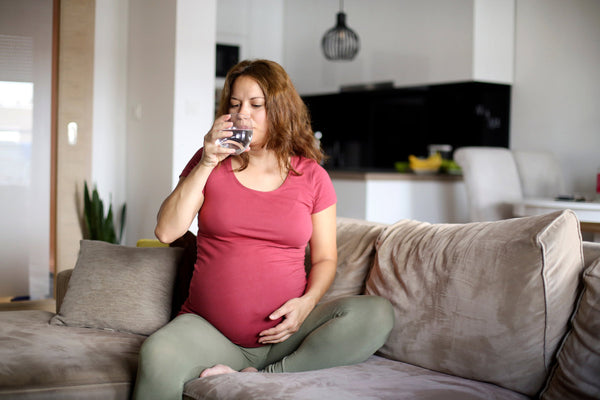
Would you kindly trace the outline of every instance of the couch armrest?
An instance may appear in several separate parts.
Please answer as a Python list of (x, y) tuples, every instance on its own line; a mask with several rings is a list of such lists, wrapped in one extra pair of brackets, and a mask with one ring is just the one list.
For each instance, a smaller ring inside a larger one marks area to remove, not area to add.
[(56, 281), (56, 312), (57, 314), (60, 310), (61, 305), (68, 288), (68, 285), (73, 269), (68, 269), (62, 271), (58, 273)]

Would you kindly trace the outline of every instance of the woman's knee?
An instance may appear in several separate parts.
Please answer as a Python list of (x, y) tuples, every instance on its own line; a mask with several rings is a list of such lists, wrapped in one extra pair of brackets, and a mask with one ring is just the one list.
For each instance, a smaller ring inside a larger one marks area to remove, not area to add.
[(152, 365), (155, 366), (163, 365), (171, 360), (177, 361), (185, 354), (186, 348), (182, 341), (178, 332), (183, 327), (178, 327), (185, 322), (185, 318), (179, 317), (154, 333), (145, 340), (140, 349), (139, 355), (140, 363), (144, 366)]
[(364, 329), (369, 330), (369, 336), (374, 335), (381, 338), (382, 344), (386, 340), (394, 325), (394, 312), (392, 304), (385, 298), (377, 296), (360, 295), (351, 297), (344, 299), (345, 304), (344, 307), (349, 314), (348, 315), (353, 322), (359, 325)]
[(376, 296), (363, 296), (369, 303), (370, 314), (373, 321), (376, 325), (387, 329), (391, 331), (393, 327), (394, 323), (394, 310), (392, 305), (388, 299), (382, 297)]
[(166, 335), (162, 335), (159, 331), (146, 339), (142, 345), (139, 354), (140, 365), (145, 367), (152, 366), (160, 366), (172, 358), (177, 358), (178, 349), (173, 339), (176, 339)]
[(387, 330), (392, 330), (394, 323), (394, 312), (393, 307), (389, 300), (383, 297), (377, 296), (365, 295), (361, 296), (366, 304), (368, 314), (368, 318), (370, 319), (371, 323)]

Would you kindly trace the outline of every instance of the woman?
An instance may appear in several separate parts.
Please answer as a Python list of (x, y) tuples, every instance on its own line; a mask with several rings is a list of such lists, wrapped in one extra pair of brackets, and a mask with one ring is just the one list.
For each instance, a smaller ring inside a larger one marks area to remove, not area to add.
[[(142, 347), (134, 398), (142, 399), (180, 399), (185, 382), (193, 378), (240, 371), (294, 372), (349, 364), (364, 361), (384, 343), (393, 325), (393, 312), (388, 301), (378, 297), (358, 296), (317, 305), (335, 277), (337, 259), (336, 240), (336, 196), (329, 176), (319, 164), (323, 156), (313, 136), (307, 110), (283, 68), (276, 63), (266, 60), (242, 61), (228, 72), (215, 122), (204, 139), (204, 146), (194, 156), (182, 172), (179, 183), (160, 208), (155, 233), (161, 242), (170, 243), (184, 234), (197, 216), (198, 220), (197, 259), (188, 297), (179, 316), (147, 339)], [(218, 146), (215, 141), (231, 134), (222, 130), (231, 126), (228, 113), (248, 113), (253, 121), (253, 136), (249, 151), (232, 157), (233, 150)], [(307, 241), (310, 245), (312, 267), (307, 278), (304, 268), (304, 251)]]

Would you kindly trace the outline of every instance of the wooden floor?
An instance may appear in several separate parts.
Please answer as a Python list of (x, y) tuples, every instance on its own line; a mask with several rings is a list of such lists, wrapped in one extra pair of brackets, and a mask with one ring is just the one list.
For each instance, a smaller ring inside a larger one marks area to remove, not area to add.
[(56, 308), (56, 303), (54, 299), (50, 299), (27, 301), (23, 301), (11, 302), (9, 298), (0, 298), (0, 311), (32, 310), (42, 310), (52, 312), (54, 313)]

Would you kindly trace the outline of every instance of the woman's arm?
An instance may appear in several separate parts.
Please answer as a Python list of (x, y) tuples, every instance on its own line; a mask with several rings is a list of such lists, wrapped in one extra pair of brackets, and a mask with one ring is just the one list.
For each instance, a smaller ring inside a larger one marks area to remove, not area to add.
[(303, 297), (310, 300), (314, 307), (320, 300), (333, 282), (337, 266), (336, 222), (336, 204), (312, 216), (313, 226), (313, 234), (310, 241), (311, 265), (311, 269), (308, 278), (307, 288)]
[(313, 233), (310, 241), (311, 259), (312, 266), (308, 278), (307, 289), (302, 297), (291, 299), (269, 316), (272, 321), (284, 317), (283, 321), (276, 326), (260, 333), (259, 343), (264, 344), (283, 342), (299, 329), (302, 324), (333, 282), (337, 265), (336, 222), (336, 204), (328, 208), (312, 215)]
[(189, 228), (194, 218), (200, 210), (204, 200), (203, 190), (212, 168), (202, 166), (200, 162), (190, 173), (187, 177), (181, 177), (176, 187), (170, 195), (165, 199), (160, 208), (157, 217), (157, 223), (155, 229), (155, 235), (162, 243), (170, 243), (183, 235)]
[(223, 132), (224, 129), (232, 125), (227, 114), (216, 119), (211, 129), (205, 136), (202, 157), (198, 163), (190, 172), (187, 177), (181, 177), (175, 189), (164, 201), (159, 209), (155, 231), (156, 236), (162, 243), (170, 243), (182, 236), (188, 230), (204, 201), (203, 191), (209, 176), (216, 165), (236, 150), (224, 148), (216, 144), (216, 140), (222, 137), (230, 136), (232, 132)]

